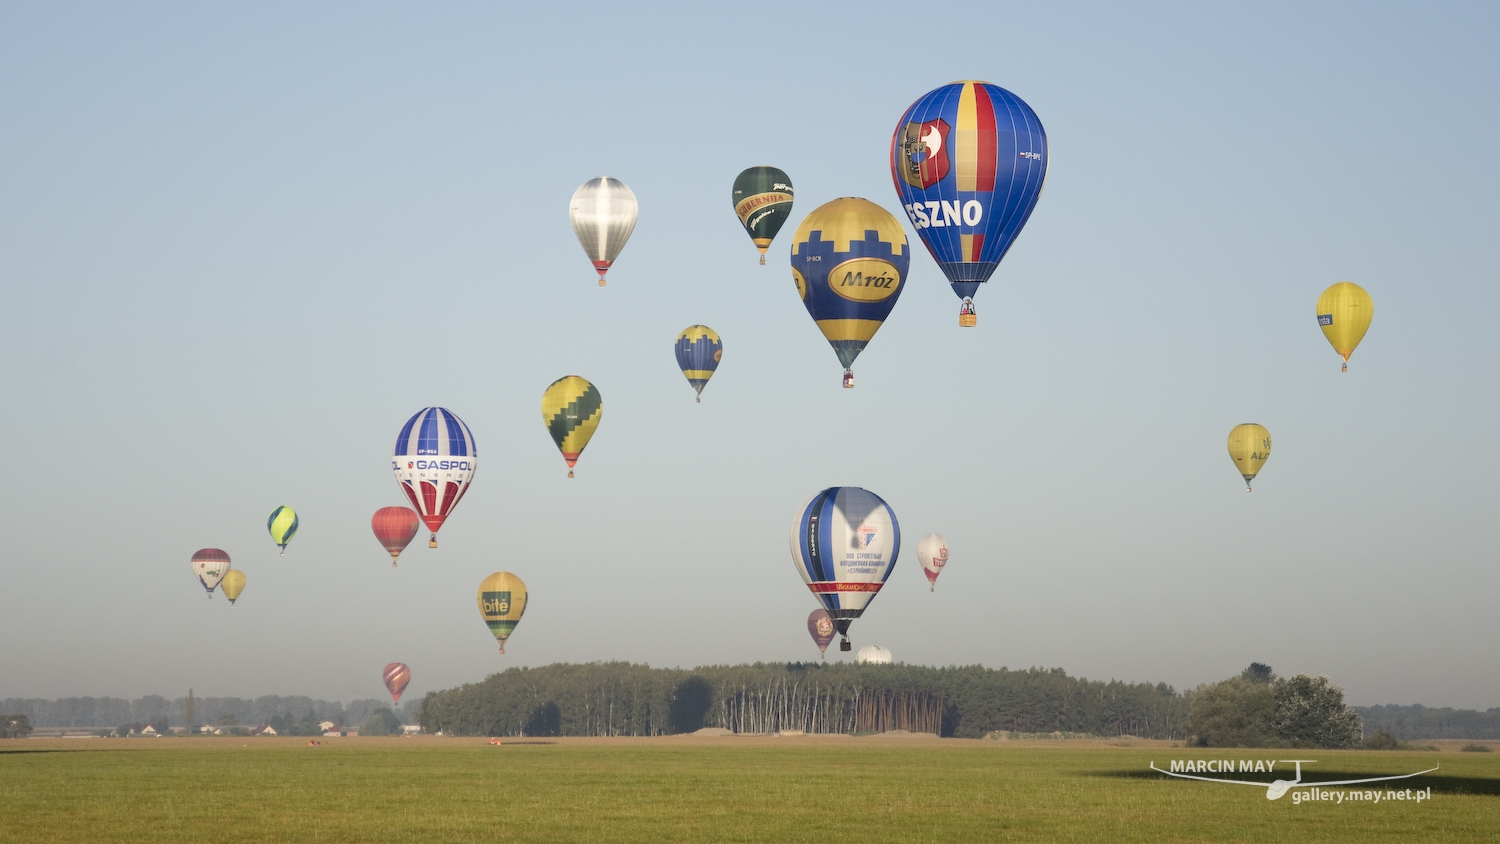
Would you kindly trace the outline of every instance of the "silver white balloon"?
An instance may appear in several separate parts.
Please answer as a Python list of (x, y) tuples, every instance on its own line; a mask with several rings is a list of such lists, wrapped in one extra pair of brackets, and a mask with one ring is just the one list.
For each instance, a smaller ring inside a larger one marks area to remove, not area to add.
[(605, 275), (630, 237), (637, 219), (638, 205), (633, 192), (621, 181), (608, 177), (598, 177), (585, 183), (576, 190), (571, 200), (569, 211), (572, 226), (579, 241), (598, 273), (600, 286), (605, 285)]
[(856, 656), (856, 663), (861, 664), (891, 664), (893, 660), (892, 651), (877, 645), (867, 645), (859, 650)]

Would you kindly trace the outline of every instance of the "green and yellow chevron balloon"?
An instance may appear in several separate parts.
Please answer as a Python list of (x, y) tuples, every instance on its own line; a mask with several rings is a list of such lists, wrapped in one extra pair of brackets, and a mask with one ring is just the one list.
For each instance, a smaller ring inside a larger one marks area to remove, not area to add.
[(281, 556), (283, 556), (287, 545), (296, 533), (299, 524), (297, 515), (293, 509), (284, 505), (273, 510), (268, 519), (267, 528), (273, 540), (281, 549)]
[(542, 400), (542, 412), (544, 423), (569, 467), (568, 478), (574, 477), (573, 469), (579, 457), (596, 430), (602, 417), (602, 397), (594, 386), (582, 377), (571, 375), (557, 380), (545, 391)]

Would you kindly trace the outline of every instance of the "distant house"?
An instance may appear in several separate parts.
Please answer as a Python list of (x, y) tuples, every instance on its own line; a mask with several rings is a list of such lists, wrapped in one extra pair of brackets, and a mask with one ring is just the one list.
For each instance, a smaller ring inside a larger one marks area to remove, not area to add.
[(318, 725), (320, 730), (325, 732), (334, 731), (338, 726), (333, 721), (320, 721)]
[(267, 736), (274, 736), (278, 735), (275, 729), (268, 725), (263, 725), (252, 728), (249, 732), (249, 735), (256, 736), (264, 735)]
[(402, 735), (413, 735), (420, 734), (422, 729), (420, 725), (402, 725)]
[(138, 732), (141, 735), (154, 737), (158, 735), (157, 730), (152, 726), (148, 724)]
[(345, 737), (348, 735), (348, 731), (340, 729), (331, 729), (322, 733), (322, 736), (327, 737)]

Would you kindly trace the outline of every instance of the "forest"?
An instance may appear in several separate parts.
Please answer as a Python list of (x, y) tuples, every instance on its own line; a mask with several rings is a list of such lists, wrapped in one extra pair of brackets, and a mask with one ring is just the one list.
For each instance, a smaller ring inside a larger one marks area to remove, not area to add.
[(426, 694), (417, 717), (425, 730), (453, 735), (641, 736), (691, 732), (708, 726), (744, 733), (803, 732), (816, 733), (862, 733), (904, 730), (959, 737), (980, 737), (995, 731), (1030, 733), (1079, 733), (1181, 739), (1190, 707), (1188, 699), (1165, 684), (1098, 682), (1069, 676), (1061, 669), (992, 669), (979, 666), (937, 668), (921, 666), (782, 663), (666, 669), (639, 664), (613, 662), (510, 669), (474, 684)]

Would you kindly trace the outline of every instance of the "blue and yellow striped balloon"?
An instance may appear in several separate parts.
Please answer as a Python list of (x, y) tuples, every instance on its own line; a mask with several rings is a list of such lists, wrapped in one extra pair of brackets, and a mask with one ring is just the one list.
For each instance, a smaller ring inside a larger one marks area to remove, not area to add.
[(853, 387), (852, 364), (889, 315), (901, 293), (910, 263), (910, 252), (902, 226), (891, 214), (873, 202), (858, 198), (839, 198), (823, 205), (807, 216), (796, 230), (791, 253), (791, 267), (800, 298), (845, 368), (844, 387)]
[(297, 515), (293, 509), (284, 505), (273, 510), (268, 519), (267, 528), (273, 540), (281, 549), (281, 556), (283, 556), (287, 545), (296, 533), (299, 524)]
[(684, 375), (700, 396), (696, 400), (701, 402), (701, 392), (714, 373), (722, 357), (722, 343), (718, 334), (709, 327), (702, 325), (693, 325), (683, 330), (677, 337), (674, 348), (677, 362)]

